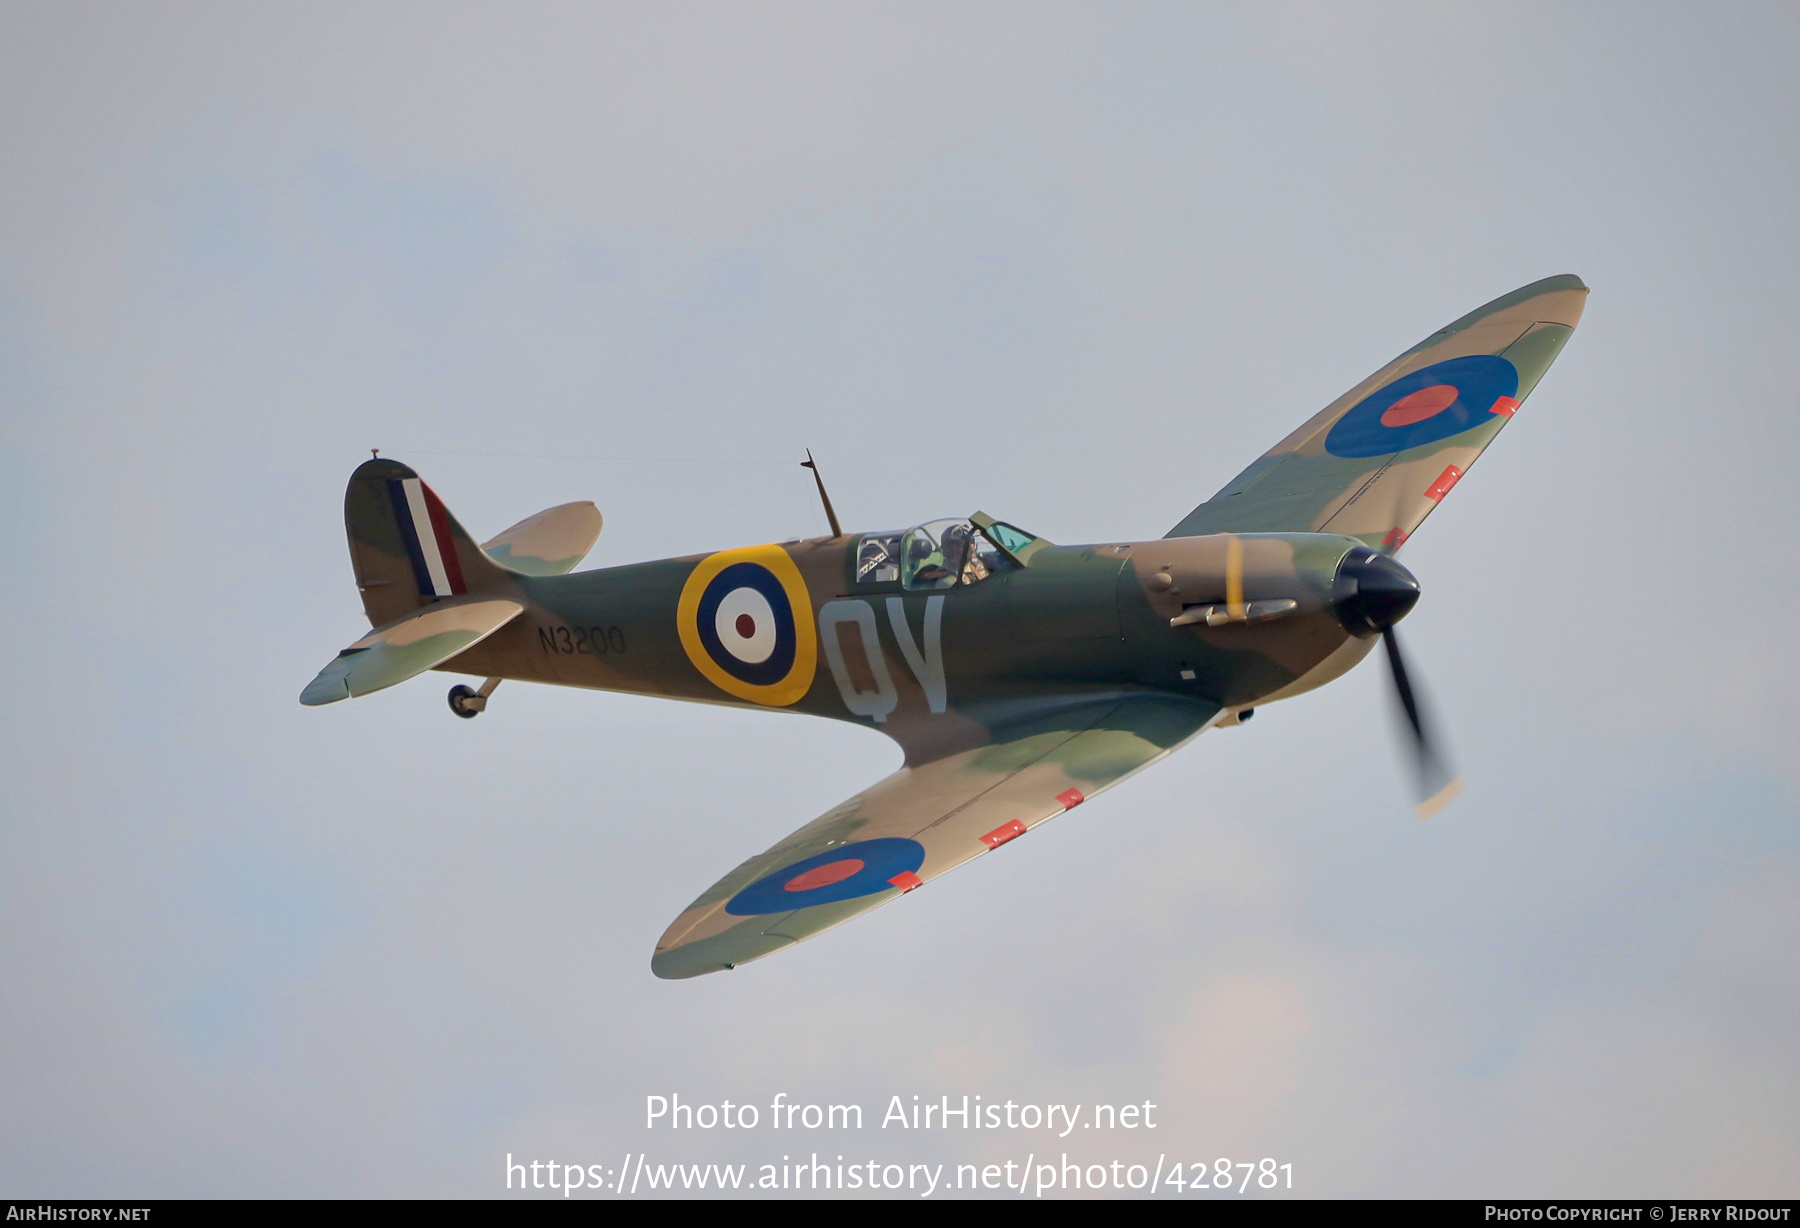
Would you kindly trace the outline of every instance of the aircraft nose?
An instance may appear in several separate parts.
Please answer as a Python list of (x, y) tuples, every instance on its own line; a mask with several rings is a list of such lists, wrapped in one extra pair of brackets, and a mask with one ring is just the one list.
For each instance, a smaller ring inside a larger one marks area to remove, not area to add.
[(1357, 548), (1341, 559), (1333, 584), (1332, 608), (1341, 623), (1353, 635), (1364, 638), (1380, 633), (1401, 620), (1415, 605), (1420, 595), (1419, 584), (1410, 571), (1389, 556), (1367, 548)]

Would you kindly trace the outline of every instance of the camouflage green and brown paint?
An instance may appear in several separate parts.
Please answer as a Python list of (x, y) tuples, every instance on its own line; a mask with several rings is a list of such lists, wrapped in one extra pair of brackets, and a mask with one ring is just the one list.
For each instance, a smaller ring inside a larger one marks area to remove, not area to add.
[(1586, 290), (1576, 278), (1558, 276), (1499, 298), (1407, 351), (1310, 420), (1160, 539), (1063, 547), (982, 514), (898, 531), (808, 539), (569, 574), (597, 537), (601, 519), (590, 503), (550, 508), (479, 547), (410, 468), (385, 458), (364, 462), (351, 478), (345, 509), (354, 569), (374, 631), (327, 666), (301, 697), (311, 705), (371, 692), (427, 669), (797, 712), (866, 724), (892, 737), (907, 753), (903, 768), (726, 874), (670, 924), (651, 960), (657, 976), (680, 978), (731, 967), (816, 934), (997, 848), (1169, 753), (1209, 725), (1235, 723), (1252, 707), (1320, 686), (1355, 665), (1372, 645), (1371, 630), (1346, 620), (1345, 579), (1374, 553), (1393, 554), (1519, 408), (1578, 322)]

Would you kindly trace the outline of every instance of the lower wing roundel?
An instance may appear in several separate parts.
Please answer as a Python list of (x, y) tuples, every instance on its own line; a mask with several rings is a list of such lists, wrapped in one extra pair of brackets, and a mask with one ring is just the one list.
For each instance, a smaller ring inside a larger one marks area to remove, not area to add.
[(1164, 756), (1206, 727), (1220, 712), (1215, 705), (1170, 697), (1133, 696), (1081, 701), (997, 728), (993, 743), (925, 763), (906, 766), (727, 874), (676, 918), (657, 945), (651, 968), (660, 978), (685, 978), (733, 967), (793, 944), (887, 902), (1022, 834)]

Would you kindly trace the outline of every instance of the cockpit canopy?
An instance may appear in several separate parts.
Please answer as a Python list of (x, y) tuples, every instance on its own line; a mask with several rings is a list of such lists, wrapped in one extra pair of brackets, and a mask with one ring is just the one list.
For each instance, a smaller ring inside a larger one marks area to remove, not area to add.
[(907, 530), (865, 534), (858, 546), (854, 581), (859, 584), (883, 584), (898, 581), (904, 589), (923, 591), (947, 589), (959, 584), (971, 585), (1017, 565), (968, 519), (941, 519), (922, 524)]

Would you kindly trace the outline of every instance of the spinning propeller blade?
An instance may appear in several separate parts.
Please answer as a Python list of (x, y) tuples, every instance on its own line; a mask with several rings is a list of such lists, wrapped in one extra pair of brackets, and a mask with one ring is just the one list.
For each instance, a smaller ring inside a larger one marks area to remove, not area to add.
[(1459, 795), (1463, 786), (1462, 778), (1451, 771), (1440, 757), (1436, 748), (1437, 739), (1431, 731), (1409, 679), (1403, 656), (1393, 626), (1383, 628), (1382, 635), (1396, 695), (1411, 730), (1413, 755), (1421, 799), (1416, 808), (1419, 819), (1428, 819), (1440, 811)]
[(1393, 626), (1411, 610), (1420, 595), (1417, 581), (1408, 570), (1391, 557), (1367, 548), (1350, 553), (1340, 566), (1334, 587), (1333, 606), (1341, 622), (1354, 634), (1365, 638), (1378, 632), (1382, 637), (1397, 698), (1409, 726), (1421, 800), (1415, 810), (1421, 820), (1435, 815), (1459, 795), (1463, 780), (1450, 770), (1435, 748), (1442, 742), (1430, 730), (1430, 724), (1410, 680)]

